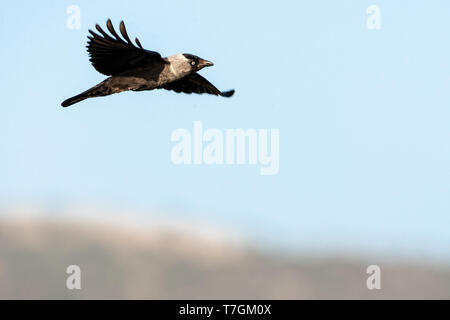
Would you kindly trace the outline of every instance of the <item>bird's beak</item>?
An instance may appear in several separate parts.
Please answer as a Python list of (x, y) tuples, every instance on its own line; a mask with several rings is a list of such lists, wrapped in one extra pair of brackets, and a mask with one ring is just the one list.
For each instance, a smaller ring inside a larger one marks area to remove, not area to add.
[(211, 62), (203, 59), (200, 59), (199, 62), (200, 67), (209, 67), (215, 65)]

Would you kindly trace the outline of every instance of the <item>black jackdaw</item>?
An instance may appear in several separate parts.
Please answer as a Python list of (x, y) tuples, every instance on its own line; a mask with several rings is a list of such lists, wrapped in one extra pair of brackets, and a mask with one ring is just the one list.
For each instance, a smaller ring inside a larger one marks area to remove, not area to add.
[(120, 24), (120, 31), (124, 40), (116, 33), (110, 20), (108, 18), (107, 27), (111, 35), (108, 35), (97, 23), (96, 28), (100, 35), (89, 29), (90, 35), (87, 47), (92, 65), (98, 72), (111, 77), (84, 92), (62, 102), (64, 108), (88, 98), (103, 96), (130, 90), (137, 91), (160, 89), (172, 90), (178, 93), (206, 93), (226, 97), (230, 97), (234, 94), (234, 90), (223, 92), (219, 91), (213, 84), (197, 73), (200, 69), (213, 65), (213, 63), (190, 54), (178, 54), (163, 58), (157, 52), (145, 50), (136, 37), (136, 47), (129, 38), (123, 20)]

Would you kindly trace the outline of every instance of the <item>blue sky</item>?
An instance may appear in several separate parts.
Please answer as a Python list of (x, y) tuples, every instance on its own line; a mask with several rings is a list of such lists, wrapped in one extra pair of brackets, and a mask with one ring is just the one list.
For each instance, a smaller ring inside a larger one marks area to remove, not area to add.
[[(17, 1), (4, 3), (1, 14), (2, 105), (0, 111), (0, 206), (29, 203), (63, 207), (80, 204), (163, 211), (169, 214), (186, 216), (229, 227), (264, 245), (280, 245), (288, 250), (348, 248), (391, 253), (450, 257), (450, 63), (450, 26), (448, 1), (325, 1), (229, 2), (191, 1), (112, 3), (108, 1), (46, 1), (39, 3)], [(216, 64), (200, 73), (223, 90), (236, 88), (236, 95), (230, 99), (207, 96), (187, 96), (163, 91), (119, 94), (105, 98), (91, 99), (67, 109), (60, 108), (61, 101), (105, 79), (91, 67), (85, 50), (87, 31), (97, 23), (104, 25), (108, 17), (117, 25), (123, 18), (131, 38), (138, 37), (145, 48), (158, 51), (164, 56), (182, 52), (196, 54)], [(170, 162), (171, 132), (178, 128), (192, 129), (194, 120), (201, 120), (206, 128), (276, 128), (280, 130), (280, 172), (274, 176), (261, 176), (256, 166), (175, 166)], [(380, 5), (382, 30), (367, 30), (366, 8), (373, 4)], [(68, 30), (66, 8), (73, 3), (81, 8), (81, 29)]]

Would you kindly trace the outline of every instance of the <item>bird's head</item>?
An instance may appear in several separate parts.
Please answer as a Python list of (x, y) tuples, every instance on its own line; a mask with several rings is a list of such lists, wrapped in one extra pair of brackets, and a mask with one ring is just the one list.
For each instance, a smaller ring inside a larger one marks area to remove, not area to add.
[(173, 56), (168, 57), (167, 59), (170, 63), (174, 72), (179, 76), (184, 76), (198, 71), (206, 67), (213, 66), (213, 63), (194, 55), (190, 54), (178, 54)]
[(205, 67), (213, 66), (214, 64), (211, 62), (203, 59), (197, 56), (190, 54), (183, 54), (183, 55), (187, 60), (193, 70), (198, 71)]

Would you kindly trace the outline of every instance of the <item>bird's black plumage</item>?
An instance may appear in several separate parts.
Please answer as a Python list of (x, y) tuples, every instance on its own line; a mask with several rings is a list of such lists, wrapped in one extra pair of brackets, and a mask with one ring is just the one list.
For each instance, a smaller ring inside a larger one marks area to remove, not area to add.
[(87, 47), (91, 63), (97, 71), (110, 77), (102, 82), (82, 93), (66, 100), (62, 104), (63, 108), (88, 98), (108, 95), (128, 90), (137, 91), (160, 89), (172, 90), (178, 93), (204, 93), (226, 97), (231, 97), (234, 93), (234, 89), (223, 93), (207, 80), (196, 72), (207, 66), (212, 66), (212, 63), (191, 54), (180, 54), (163, 58), (158, 52), (145, 50), (138, 39), (135, 39), (136, 45), (129, 38), (123, 20), (120, 24), (120, 32), (122, 38), (118, 35), (109, 19), (106, 24), (110, 35), (97, 24), (96, 29), (98, 33), (89, 30), (90, 34)]
[(223, 96), (224, 97), (230, 97), (234, 94), (234, 90), (223, 92), (219, 90), (207, 80), (196, 72), (181, 79), (167, 84), (162, 87), (167, 90), (172, 90), (178, 93), (188, 93), (186, 94), (195, 93), (200, 94), (204, 93)]
[(164, 61), (160, 54), (156, 52), (144, 49), (136, 37), (137, 48), (129, 39), (123, 20), (120, 24), (120, 31), (126, 42), (117, 34), (110, 20), (107, 20), (107, 28), (113, 37), (109, 36), (97, 23), (96, 28), (100, 35), (90, 30), (89, 31), (92, 36), (88, 36), (89, 39), (87, 48), (89, 53), (91, 63), (97, 71), (105, 75), (116, 75), (120, 73), (131, 69), (150, 64), (163, 65), (168, 62)]

